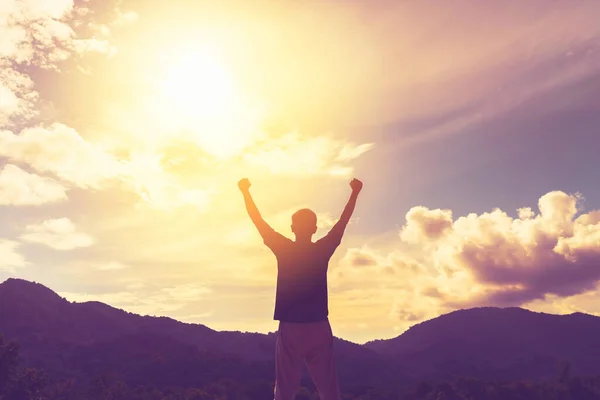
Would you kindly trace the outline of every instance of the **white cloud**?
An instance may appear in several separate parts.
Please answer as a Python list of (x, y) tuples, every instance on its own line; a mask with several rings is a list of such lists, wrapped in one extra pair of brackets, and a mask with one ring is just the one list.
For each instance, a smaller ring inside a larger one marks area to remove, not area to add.
[(20, 5), (20, 9), (24, 18), (31, 20), (43, 18), (58, 19), (68, 14), (73, 8), (73, 0), (21, 0), (23, 1), (8, 0), (7, 4), (12, 3), (14, 7)]
[(110, 57), (114, 56), (117, 52), (117, 48), (111, 44), (108, 40), (102, 40), (93, 38), (91, 39), (75, 39), (73, 42), (73, 47), (76, 52), (80, 54), (91, 53), (96, 53), (105, 54)]
[(263, 143), (254, 150), (247, 153), (243, 157), (245, 161), (253, 165), (264, 167), (274, 174), (283, 174), (304, 175), (311, 174), (341, 176), (349, 176), (353, 169), (345, 164), (372, 148), (373, 144), (362, 144), (357, 146), (343, 143), (324, 136), (320, 137), (306, 138), (296, 133), (289, 133), (280, 138), (271, 140), (267, 143)]
[(449, 210), (430, 210), (425, 207), (414, 207), (406, 214), (407, 223), (402, 230), (401, 235), (402, 240), (412, 243), (418, 243), (424, 237), (431, 240), (435, 240), (443, 236), (452, 226), (452, 212)]
[[(134, 286), (128, 285), (128, 291), (118, 291), (106, 293), (95, 293), (59, 292), (58, 294), (70, 301), (80, 302), (93, 301), (100, 301), (115, 307), (119, 308), (142, 315), (171, 315), (175, 312), (193, 304), (197, 299), (205, 299), (207, 295), (211, 293), (210, 288), (203, 286), (190, 284), (186, 284), (157, 289), (145, 288), (145, 286), (139, 284)], [(187, 315), (191, 318), (199, 318), (199, 314)]]
[[(0, 43), (0, 58), (8, 59), (18, 63), (32, 63), (47, 68), (55, 68), (57, 62), (65, 60), (70, 57), (72, 51), (79, 53), (90, 51), (112, 54), (117, 50), (106, 41), (93, 38), (77, 38), (75, 33), (70, 24), (75, 21), (76, 16), (83, 17), (88, 14), (89, 9), (85, 7), (75, 8), (73, 0), (3, 0), (0, 10), (0, 36), (4, 39)], [(119, 24), (135, 21), (137, 16), (134, 12), (122, 13), (117, 10), (117, 15), (114, 22)]]
[(0, 155), (16, 163), (26, 164), (33, 169), (42, 173), (51, 173), (63, 180), (84, 189), (102, 189), (111, 183), (124, 183), (124, 187), (138, 194), (149, 206), (162, 209), (170, 209), (183, 206), (193, 206), (204, 210), (210, 203), (215, 190), (208, 188), (197, 188), (189, 189), (178, 181), (177, 177), (165, 171), (162, 163), (163, 155), (135, 153), (129, 155), (129, 159), (125, 161), (118, 160), (98, 145), (86, 140), (74, 129), (62, 124), (55, 123), (46, 128), (41, 126), (26, 128), (17, 135), (8, 130), (0, 131)]
[(39, 224), (29, 225), (25, 227), (25, 233), (20, 236), (20, 239), (27, 242), (45, 245), (51, 248), (62, 251), (91, 246), (94, 242), (93, 238), (87, 234), (78, 231), (72, 221), (67, 218), (59, 218), (57, 219), (49, 219)]
[(199, 209), (206, 209), (212, 200), (211, 196), (215, 193), (215, 189), (188, 189), (183, 185), (177, 181), (176, 177), (166, 172), (162, 166), (163, 155), (151, 153), (135, 153), (130, 156), (126, 166), (126, 183), (151, 207), (161, 209), (171, 209), (184, 206), (193, 206)]
[(15, 114), (19, 107), (19, 99), (15, 93), (5, 85), (1, 83), (0, 88), (0, 111), (3, 115), (2, 125), (6, 124), (8, 116)]
[[(31, 78), (17, 70), (21, 65), (35, 65), (43, 68), (58, 69), (58, 63), (68, 59), (72, 53), (99, 52), (110, 55), (114, 54), (116, 49), (106, 41), (93, 38), (78, 38), (70, 24), (75, 22), (74, 17), (87, 14), (85, 6), (79, 9), (75, 8), (73, 0), (1, 0), (0, 6), (0, 129), (9, 125), (11, 121), (17, 118), (25, 120), (35, 115), (34, 104), (38, 94), (33, 88)], [(133, 19), (128, 14), (124, 18), (120, 12), (117, 19)]]
[(105, 24), (98, 24), (91, 22), (89, 23), (88, 24), (88, 28), (94, 32), (96, 32), (103, 36), (107, 37), (111, 35), (111, 30), (109, 26)]
[(6, 58), (18, 63), (34, 63), (43, 67), (50, 68), (54, 67), (55, 62), (69, 57), (64, 48), (74, 36), (74, 32), (65, 20), (73, 8), (73, 0), (4, 0), (0, 9), (0, 36), (4, 39), (0, 48), (0, 58)]
[(193, 284), (186, 284), (165, 288), (162, 290), (166, 293), (172, 298), (177, 300), (186, 301), (194, 300), (212, 292), (212, 290), (205, 286)]
[[(455, 309), (479, 306), (520, 306), (555, 312), (567, 312), (574, 309), (591, 313), (600, 311), (592, 300), (600, 282), (600, 209), (582, 213), (580, 207), (581, 195), (557, 191), (546, 194), (539, 199), (537, 215), (530, 207), (518, 210), (518, 217), (512, 217), (499, 209), (477, 215), (473, 213), (454, 219), (450, 210), (430, 209), (420, 206), (412, 208), (406, 215), (406, 222), (400, 233), (400, 240), (391, 252), (372, 248), (350, 249), (330, 273), (332, 300), (339, 307), (355, 310), (386, 309), (387, 324), (405, 329), (417, 322)], [(363, 318), (370, 319), (374, 327), (383, 322), (372, 320), (383, 316), (369, 316), (366, 310)]]
[(63, 180), (84, 189), (102, 189), (111, 183), (120, 184), (138, 194), (149, 206), (162, 209), (170, 209), (183, 206), (193, 206), (204, 210), (210, 203), (215, 190), (210, 188), (197, 188), (189, 189), (178, 181), (177, 177), (165, 171), (163, 165), (163, 154), (154, 154), (132, 153), (126, 161), (118, 160), (98, 145), (86, 140), (74, 129), (62, 124), (55, 123), (47, 127), (41, 126), (26, 128), (17, 135), (8, 130), (0, 130), (0, 155), (16, 163), (24, 164), (41, 173), (51, 173)]
[(335, 159), (335, 161), (345, 162), (350, 161), (354, 159), (359, 157), (359, 156), (373, 148), (374, 144), (372, 143), (366, 143), (356, 146), (348, 144), (344, 144), (341, 148), (338, 155)]
[(67, 188), (52, 179), (27, 172), (14, 165), (10, 164), (0, 170), (0, 205), (38, 205), (65, 200), (67, 199)]
[(73, 129), (62, 124), (55, 123), (47, 128), (39, 126), (25, 129), (17, 135), (9, 131), (0, 131), (0, 155), (20, 163), (26, 163), (39, 172), (50, 172), (62, 179), (83, 188), (100, 188), (103, 183), (121, 173), (124, 166), (99, 147), (85, 140)]
[(116, 26), (124, 25), (129, 24), (136, 22), (139, 18), (139, 16), (136, 12), (132, 11), (123, 12), (119, 9), (116, 10), (117, 16), (114, 21), (112, 21), (111, 25)]
[[(35, 114), (34, 105), (39, 95), (33, 89), (33, 81), (26, 75), (18, 72), (11, 68), (8, 62), (3, 62), (0, 56), (0, 128), (10, 125), (11, 121), (15, 118), (27, 119)], [(0, 43), (0, 51), (2, 46)]]
[(0, 271), (5, 271), (11, 273), (16, 273), (17, 269), (21, 268), (27, 265), (27, 263), (25, 259), (17, 250), (19, 243), (15, 241), (0, 239)]
[(129, 266), (125, 264), (118, 262), (111, 262), (103, 264), (102, 264), (97, 267), (98, 270), (107, 271), (121, 270), (129, 268)]

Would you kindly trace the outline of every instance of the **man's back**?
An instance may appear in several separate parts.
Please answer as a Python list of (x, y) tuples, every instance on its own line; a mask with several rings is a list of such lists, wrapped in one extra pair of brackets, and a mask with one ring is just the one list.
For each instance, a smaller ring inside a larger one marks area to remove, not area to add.
[(273, 252), (276, 256), (278, 269), (277, 280), (276, 299), (274, 319), (287, 322), (315, 322), (327, 319), (328, 315), (328, 304), (327, 273), (329, 261), (341, 239), (332, 234), (328, 235), (316, 242), (295, 242), (274, 231), (266, 236), (264, 242)]

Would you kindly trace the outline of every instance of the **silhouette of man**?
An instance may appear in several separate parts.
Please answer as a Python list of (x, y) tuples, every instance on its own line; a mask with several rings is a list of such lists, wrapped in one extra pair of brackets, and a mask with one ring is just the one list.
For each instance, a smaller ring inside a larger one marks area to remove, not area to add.
[(308, 209), (302, 209), (293, 214), (291, 228), (295, 236), (294, 242), (274, 230), (265, 222), (255, 204), (249, 190), (251, 182), (245, 177), (237, 183), (244, 197), (245, 205), (249, 215), (264, 241), (276, 256), (278, 268), (274, 319), (279, 321), (276, 348), (276, 369), (275, 400), (293, 400), (300, 382), (303, 364), (306, 365), (322, 400), (339, 400), (340, 396), (333, 354), (333, 335), (328, 317), (327, 271), (329, 260), (340, 243), (346, 227), (354, 210), (357, 199), (363, 185), (361, 181), (354, 179), (350, 182), (352, 192), (340, 218), (326, 236), (313, 243), (311, 238), (317, 229), (317, 218), (315, 213)]

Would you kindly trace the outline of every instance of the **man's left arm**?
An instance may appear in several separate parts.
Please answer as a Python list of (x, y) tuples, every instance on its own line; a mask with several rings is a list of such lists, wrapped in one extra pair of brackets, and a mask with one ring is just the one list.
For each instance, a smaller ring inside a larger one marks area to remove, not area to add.
[(334, 248), (340, 244), (347, 225), (354, 211), (359, 194), (362, 189), (363, 183), (357, 179), (353, 179), (350, 183), (352, 191), (349, 199), (338, 221), (334, 225), (326, 236), (322, 240), (327, 243), (329, 243)]

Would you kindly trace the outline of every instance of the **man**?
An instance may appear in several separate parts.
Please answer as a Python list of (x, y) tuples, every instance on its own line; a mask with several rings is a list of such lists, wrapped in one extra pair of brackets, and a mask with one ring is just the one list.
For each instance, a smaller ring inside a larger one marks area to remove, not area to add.
[(315, 213), (308, 209), (301, 209), (292, 215), (291, 229), (295, 236), (294, 242), (274, 230), (264, 221), (251, 196), (249, 179), (245, 178), (237, 183), (244, 197), (245, 205), (249, 215), (267, 245), (275, 255), (278, 263), (278, 270), (274, 319), (279, 321), (276, 348), (276, 369), (275, 400), (293, 400), (301, 378), (302, 367), (305, 363), (322, 400), (339, 400), (340, 396), (333, 354), (333, 335), (328, 318), (327, 272), (329, 260), (340, 243), (346, 227), (354, 210), (357, 199), (363, 185), (361, 181), (354, 179), (350, 182), (352, 193), (340, 218), (327, 235), (316, 242), (312, 242), (312, 237), (317, 229), (317, 218)]

